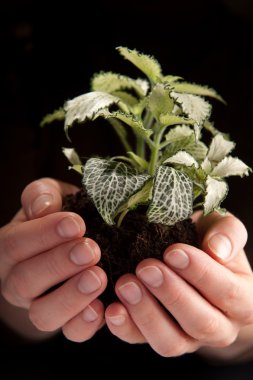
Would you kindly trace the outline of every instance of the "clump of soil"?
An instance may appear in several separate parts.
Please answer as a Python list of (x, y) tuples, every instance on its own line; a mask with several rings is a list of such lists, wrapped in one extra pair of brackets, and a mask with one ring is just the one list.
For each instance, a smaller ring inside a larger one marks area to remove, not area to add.
[(97, 211), (93, 203), (89, 198), (86, 192), (82, 189), (74, 195), (67, 195), (64, 200), (63, 210), (77, 213), (84, 219), (86, 226), (86, 236), (95, 240), (100, 247), (102, 255), (99, 264), (105, 271), (108, 277), (108, 286), (101, 298), (107, 304), (115, 300), (116, 296), (114, 290), (114, 286), (118, 278), (125, 273), (134, 273), (138, 263), (144, 259), (149, 257), (162, 259), (165, 248), (174, 243), (180, 242), (197, 246), (198, 242), (195, 226), (190, 219), (179, 222), (172, 227), (148, 222), (146, 215), (146, 207), (140, 206), (126, 215), (119, 229), (116, 225), (110, 226), (105, 223)]

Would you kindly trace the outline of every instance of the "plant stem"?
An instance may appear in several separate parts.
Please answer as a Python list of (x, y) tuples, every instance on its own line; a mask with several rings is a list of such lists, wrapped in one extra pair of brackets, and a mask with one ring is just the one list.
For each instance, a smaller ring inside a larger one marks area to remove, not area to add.
[(155, 135), (154, 142), (154, 146), (151, 150), (151, 155), (149, 169), (149, 173), (152, 177), (155, 173), (155, 172), (159, 156), (160, 144), (160, 142), (162, 138), (164, 130), (164, 126), (161, 126), (158, 130), (158, 131)]
[(120, 227), (123, 220), (126, 215), (129, 211), (129, 210), (127, 207), (120, 215), (117, 222), (117, 227)]
[[(137, 141), (136, 152), (141, 158), (145, 159), (146, 154), (145, 145), (145, 141), (142, 136), (137, 136)], [(143, 123), (145, 129), (150, 129), (152, 125), (153, 121), (153, 116), (151, 112), (149, 111), (148, 110), (144, 118)]]
[(131, 151), (132, 151), (132, 147), (130, 145), (127, 140), (124, 126), (121, 123), (121, 122), (116, 119), (109, 119), (110, 123), (114, 129), (124, 147), (126, 151), (126, 152)]

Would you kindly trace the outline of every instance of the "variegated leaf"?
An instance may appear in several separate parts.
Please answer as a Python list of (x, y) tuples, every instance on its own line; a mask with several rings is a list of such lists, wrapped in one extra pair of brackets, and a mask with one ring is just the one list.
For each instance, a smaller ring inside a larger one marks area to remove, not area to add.
[(65, 125), (65, 132), (68, 133), (68, 128), (72, 126), (72, 124), (76, 121), (80, 122), (84, 122), (88, 119), (92, 120), (96, 117), (100, 110), (108, 107), (114, 104), (119, 103), (120, 99), (117, 97), (107, 93), (103, 92), (96, 91), (94, 92), (86, 93), (66, 102), (64, 108), (66, 112)]
[(206, 101), (202, 98), (196, 95), (174, 92), (174, 91), (170, 93), (170, 94), (181, 107), (184, 113), (190, 118), (194, 120), (198, 125), (202, 126), (203, 122), (210, 116), (211, 112), (211, 105)]
[(161, 223), (167, 225), (172, 225), (191, 216), (192, 212), (193, 194), (193, 186), (191, 181), (188, 176), (183, 173), (165, 165), (162, 165), (158, 168), (155, 180), (153, 192), (153, 197), (147, 213), (148, 218), (150, 222)]
[(225, 103), (222, 97), (213, 89), (206, 86), (202, 86), (194, 83), (182, 82), (174, 82), (173, 85), (174, 90), (179, 93), (184, 93), (198, 95), (211, 97), (221, 101)]
[(122, 162), (117, 162), (112, 160), (108, 160), (97, 158), (91, 158), (85, 163), (84, 170), (83, 183), (89, 195), (93, 201), (98, 211), (106, 223), (111, 225), (114, 224), (114, 217), (117, 210), (123, 202), (124, 202), (131, 196), (143, 187), (145, 183), (150, 177), (148, 174), (140, 174), (137, 170)]
[(137, 95), (142, 97), (146, 95), (149, 88), (149, 85), (147, 81), (142, 79), (138, 79), (136, 80), (124, 75), (118, 74), (111, 72), (103, 72), (96, 74), (93, 78), (91, 83), (92, 91), (100, 91), (110, 93), (112, 93), (119, 90), (132, 89), (136, 92)]
[(133, 107), (138, 105), (139, 103), (139, 99), (136, 98), (136, 97), (125, 91), (124, 91), (116, 90), (118, 91), (113, 91), (112, 94), (113, 95), (121, 99), (121, 101), (128, 105), (128, 106)]
[(207, 157), (206, 156), (204, 160), (201, 164), (201, 167), (206, 174), (210, 174), (211, 170), (212, 172), (212, 167), (211, 163)]
[(159, 83), (157, 83), (153, 88), (148, 98), (148, 106), (149, 110), (153, 113), (157, 120), (159, 120), (160, 115), (163, 114), (171, 113), (173, 109), (174, 105), (174, 101), (170, 98), (168, 88), (167, 90), (166, 85)]
[(228, 192), (228, 186), (226, 182), (222, 180), (218, 180), (213, 178), (209, 176), (207, 176), (206, 185), (206, 192), (204, 204), (204, 214), (206, 215), (219, 208), (221, 203), (225, 198)]
[[(192, 155), (196, 161), (202, 161), (206, 156), (208, 150), (205, 144), (200, 141), (196, 141), (194, 131), (190, 128), (184, 125), (182, 126), (178, 126), (170, 130), (168, 134), (165, 136), (166, 140), (167, 146), (164, 153), (164, 158), (170, 157), (178, 152), (179, 150), (183, 150)], [(165, 147), (165, 143), (164, 144)]]
[(158, 78), (162, 77), (161, 76), (161, 67), (157, 60), (153, 57), (140, 53), (136, 50), (131, 50), (125, 47), (118, 47), (117, 49), (121, 55), (135, 65), (139, 69), (144, 73), (145, 73), (150, 80), (152, 82), (156, 82)]
[(180, 125), (182, 126), (177, 126), (169, 130), (169, 131), (165, 136), (166, 141), (169, 143), (171, 143), (182, 140), (188, 137), (193, 135), (193, 129), (186, 125)]
[(231, 141), (226, 140), (223, 136), (223, 135), (219, 133), (213, 138), (209, 148), (208, 154), (208, 158), (211, 163), (215, 165), (219, 162), (233, 150), (235, 146), (235, 143)]
[(226, 157), (215, 166), (211, 173), (212, 176), (221, 177), (226, 177), (231, 176), (238, 175), (242, 177), (249, 174), (250, 169), (244, 162), (237, 158), (231, 156), (227, 156), (229, 157)]
[(196, 168), (200, 167), (199, 166), (197, 162), (192, 155), (191, 155), (185, 151), (181, 151), (183, 150), (179, 151), (174, 155), (163, 161), (163, 164), (167, 164), (168, 163), (173, 164), (177, 164), (190, 167), (193, 166)]

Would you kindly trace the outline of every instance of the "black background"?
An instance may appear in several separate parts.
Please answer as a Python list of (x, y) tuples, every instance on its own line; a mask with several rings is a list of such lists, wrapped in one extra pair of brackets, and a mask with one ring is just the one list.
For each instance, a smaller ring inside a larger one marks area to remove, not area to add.
[[(213, 100), (213, 119), (220, 130), (228, 132), (237, 145), (234, 153), (252, 167), (253, 107), (252, 43), (253, 8), (251, 0), (143, 1), (131, 1), (69, 1), (65, 3), (56, 1), (1, 0), (0, 5), (0, 110), (0, 170), (1, 176), (0, 223), (5, 224), (18, 208), (20, 192), (30, 181), (45, 175), (76, 181), (76, 177), (67, 171), (66, 162), (61, 153), (61, 147), (67, 144), (60, 125), (41, 130), (38, 125), (43, 115), (62, 105), (65, 100), (88, 91), (90, 78), (94, 72), (111, 70), (135, 77), (141, 74), (127, 62), (123, 60), (114, 49), (118, 46), (126, 46), (155, 56), (161, 64), (164, 73), (183, 76), (187, 81), (208, 85), (216, 89), (227, 101), (227, 107)], [(252, 175), (247, 178), (229, 178), (230, 192), (224, 205), (244, 221), (251, 235), (252, 227)], [(108, 151), (116, 151), (117, 138), (104, 125), (97, 130), (90, 128), (84, 134), (79, 130), (81, 137), (76, 138), (73, 130), (73, 140), (89, 155), (99, 152), (105, 155)], [(223, 369), (214, 373), (217, 379), (229, 375), (231, 379), (243, 374), (246, 380), (249, 373), (239, 367), (235, 370)], [(96, 340), (87, 346), (96, 355)], [(165, 361), (148, 351), (160, 365)], [(247, 248), (249, 258), (252, 250), (251, 236)], [(126, 355), (124, 349), (119, 348), (118, 355)], [(64, 352), (65, 358), (71, 352), (68, 347)], [(201, 370), (202, 365), (198, 361), (194, 364)], [(182, 365), (189, 366), (187, 356)], [(214, 371), (209, 369), (210, 375), (210, 379)], [(102, 345), (101, 352), (107, 347)], [(196, 378), (201, 375), (194, 372)]]

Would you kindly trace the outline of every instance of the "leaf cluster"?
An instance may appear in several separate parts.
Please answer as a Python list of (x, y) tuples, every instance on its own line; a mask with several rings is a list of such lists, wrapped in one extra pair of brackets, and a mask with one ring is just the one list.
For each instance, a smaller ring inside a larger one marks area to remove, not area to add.
[[(228, 137), (216, 129), (210, 120), (212, 107), (207, 98), (212, 98), (226, 103), (214, 89), (185, 81), (179, 76), (163, 75), (161, 67), (155, 58), (124, 47), (118, 47), (118, 52), (126, 59), (136, 66), (146, 77), (136, 79), (113, 72), (102, 72), (95, 74), (91, 81), (91, 92), (83, 94), (65, 102), (64, 107), (45, 117), (41, 125), (60, 119), (64, 120), (64, 128), (68, 139), (70, 129), (77, 123), (85, 124), (86, 120), (95, 120), (99, 117), (107, 120), (115, 130), (126, 151), (125, 155), (105, 159), (92, 157), (83, 164), (74, 148), (63, 148), (64, 153), (74, 169), (82, 175), (82, 183), (106, 223), (120, 225), (127, 212), (142, 204), (147, 205), (147, 217), (150, 222), (161, 223), (170, 226), (191, 216), (195, 207), (202, 207), (205, 215), (215, 210), (222, 212), (220, 206), (228, 192), (227, 177), (236, 175), (243, 176), (249, 174), (250, 168), (239, 159), (229, 155), (236, 145)], [(210, 135), (210, 144), (206, 145), (201, 138), (205, 129)], [(130, 143), (129, 136), (130, 128), (135, 137), (135, 147)]]

